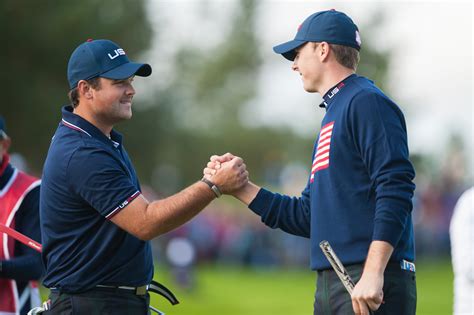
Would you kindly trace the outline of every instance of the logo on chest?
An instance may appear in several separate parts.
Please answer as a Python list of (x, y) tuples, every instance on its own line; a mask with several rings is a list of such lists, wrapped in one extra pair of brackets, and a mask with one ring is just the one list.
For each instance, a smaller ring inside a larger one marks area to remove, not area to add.
[(334, 125), (334, 120), (321, 128), (318, 142), (316, 151), (313, 160), (310, 181), (310, 183), (313, 183), (315, 174), (320, 170), (328, 168), (330, 163), (330, 151), (332, 134)]

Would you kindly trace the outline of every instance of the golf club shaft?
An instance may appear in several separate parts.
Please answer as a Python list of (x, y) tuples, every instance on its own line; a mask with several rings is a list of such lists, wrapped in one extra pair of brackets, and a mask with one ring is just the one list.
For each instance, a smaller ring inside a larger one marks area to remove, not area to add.
[(39, 243), (11, 228), (4, 225), (5, 224), (0, 224), (0, 233), (4, 233), (20, 242), (33, 249), (41, 253), (42, 251), (42, 245)]

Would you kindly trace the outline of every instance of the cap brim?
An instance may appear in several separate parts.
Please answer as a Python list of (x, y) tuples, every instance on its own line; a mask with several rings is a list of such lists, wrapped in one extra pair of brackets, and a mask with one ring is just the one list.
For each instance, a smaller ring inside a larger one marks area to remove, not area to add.
[(297, 40), (293, 40), (273, 47), (274, 52), (282, 55), (287, 59), (291, 61), (294, 61), (296, 54), (295, 49), (301, 46), (307, 42), (308, 41)]
[(121, 65), (111, 70), (100, 75), (100, 77), (111, 79), (120, 80), (128, 78), (135, 75), (145, 77), (151, 75), (152, 69), (150, 65), (148, 64), (130, 62)]

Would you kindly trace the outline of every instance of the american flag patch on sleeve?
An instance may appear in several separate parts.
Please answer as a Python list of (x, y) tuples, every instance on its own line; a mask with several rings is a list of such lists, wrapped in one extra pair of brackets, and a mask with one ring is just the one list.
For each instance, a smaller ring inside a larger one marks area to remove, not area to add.
[(334, 120), (321, 128), (317, 147), (315, 155), (313, 160), (310, 181), (310, 183), (313, 183), (315, 173), (318, 171), (329, 167), (330, 158), (330, 152), (331, 138), (334, 125)]

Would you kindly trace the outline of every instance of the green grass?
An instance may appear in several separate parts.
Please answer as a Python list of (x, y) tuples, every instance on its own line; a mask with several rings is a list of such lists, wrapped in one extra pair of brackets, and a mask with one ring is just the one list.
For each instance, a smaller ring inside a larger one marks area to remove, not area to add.
[[(308, 270), (285, 270), (281, 269), (255, 270), (242, 268), (203, 266), (196, 270), (196, 285), (193, 291), (180, 290), (172, 280), (165, 268), (158, 266), (154, 278), (165, 284), (175, 292), (181, 303), (172, 307), (163, 297), (152, 294), (152, 305), (163, 311), (168, 315), (212, 315), (216, 314), (237, 315), (281, 315), (285, 314), (298, 315), (312, 314), (313, 294), (315, 287), (315, 273)], [(418, 315), (441, 315), (452, 314), (452, 284), (453, 278), (451, 266), (449, 259), (430, 262), (424, 261), (417, 263)]]
[[(290, 314), (295, 315), (312, 314), (313, 292), (315, 284), (315, 278), (313, 273), (309, 271), (303, 271), (275, 269), (256, 271), (248, 269), (221, 267), (208, 267), (199, 268), (197, 275), (196, 287), (194, 291), (188, 292), (175, 289), (176, 293), (181, 303), (175, 306), (171, 306), (163, 299), (159, 297), (152, 300), (152, 304), (168, 314), (197, 315), (203, 314), (250, 315), (262, 315), (266, 314), (279, 315)], [(177, 287), (166, 276), (163, 281), (173, 287)], [(159, 269), (155, 278), (161, 278), (162, 273)]]
[(441, 261), (421, 261), (417, 263), (417, 270), (418, 310), (417, 314), (422, 315), (445, 315), (452, 314), (453, 294), (453, 275), (451, 263), (449, 259), (445, 259)]

